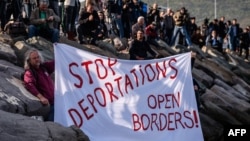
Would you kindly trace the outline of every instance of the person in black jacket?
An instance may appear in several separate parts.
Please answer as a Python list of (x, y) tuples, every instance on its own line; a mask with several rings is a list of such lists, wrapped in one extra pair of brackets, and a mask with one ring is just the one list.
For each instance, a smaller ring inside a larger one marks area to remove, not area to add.
[(86, 6), (86, 9), (82, 9), (80, 13), (78, 22), (81, 24), (77, 27), (77, 32), (79, 43), (82, 44), (87, 43), (83, 40), (83, 36), (91, 38), (90, 40), (90, 44), (95, 44), (95, 42), (98, 36), (98, 26), (100, 22), (100, 20), (98, 14), (96, 10), (94, 10), (94, 4), (91, 3)]
[(245, 59), (244, 61), (248, 62), (249, 60), (248, 61), (249, 51), (250, 39), (249, 35), (248, 30), (249, 29), (245, 28), (242, 33), (239, 34), (239, 42), (240, 40), (239, 48), (240, 46), (239, 52), (239, 56), (243, 55), (242, 54), (242, 50), (245, 49), (245, 56), (244, 60)]
[[(129, 51), (130, 56), (130, 60), (145, 60), (149, 59), (158, 58), (158, 54), (152, 50), (148, 43), (144, 40), (144, 31), (142, 30), (138, 30), (137, 33), (136, 38), (133, 42), (131, 47)], [(148, 51), (151, 55), (152, 56), (148, 56)]]

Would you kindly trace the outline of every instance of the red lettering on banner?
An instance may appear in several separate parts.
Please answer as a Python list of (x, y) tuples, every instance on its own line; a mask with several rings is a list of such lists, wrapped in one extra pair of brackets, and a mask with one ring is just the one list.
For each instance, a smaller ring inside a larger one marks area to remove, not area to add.
[(141, 131), (139, 130), (147, 131), (145, 130), (158, 131), (166, 131), (164, 130), (173, 131), (179, 129), (191, 128), (195, 127), (194, 122), (195, 119), (194, 118), (193, 119), (190, 111), (183, 111), (183, 113), (179, 112), (161, 113), (142, 114), (141, 115), (134, 113), (132, 115), (133, 130), (136, 131)]
[(94, 63), (91, 61), (85, 61), (87, 62), (82, 62), (81, 64), (85, 69), (86, 72), (88, 76), (89, 84), (92, 84), (93, 82), (93, 80), (90, 74), (89, 65)]
[(136, 83), (136, 87), (140, 86), (139, 85), (139, 82), (138, 77), (136, 73), (136, 69), (132, 69), (130, 72), (134, 77), (135, 79), (134, 80)]
[(148, 114), (142, 114), (141, 117), (141, 121), (143, 121), (142, 124), (142, 128), (143, 130), (147, 130), (150, 126), (150, 118), (146, 115)]
[(84, 99), (82, 99), (82, 100), (78, 102), (78, 104), (80, 108), (84, 114), (87, 120), (88, 120), (94, 116), (94, 114), (93, 113), (89, 114), (88, 115), (87, 110), (89, 109), (88, 105), (87, 107), (83, 107), (82, 102), (83, 104)]
[(79, 84), (74, 83), (74, 86), (78, 88), (81, 88), (83, 84), (83, 80), (80, 75), (79, 75), (75, 73), (74, 74), (71, 68), (74, 66), (78, 67), (77, 63), (74, 62), (69, 65), (69, 70), (70, 74), (71, 74), (79, 80)]
[(119, 91), (119, 92), (123, 98), (123, 92), (122, 92), (120, 80), (123, 78), (121, 77), (119, 77), (113, 80), (117, 83), (117, 87)]
[[(94, 94), (97, 101), (100, 106), (105, 107), (106, 105), (106, 99), (105, 92), (101, 89), (103, 88), (97, 88), (94, 90)], [(91, 102), (91, 104), (94, 109), (96, 113), (97, 111), (97, 110), (94, 105), (94, 100), (92, 104)], [(102, 98), (103, 102), (102, 104), (100, 98)], [(99, 90), (100, 96), (97, 95), (98, 93)]]
[(117, 59), (113, 59), (111, 59), (115, 61), (112, 62), (110, 57), (109, 59), (108, 57), (108, 65), (110, 69), (111, 70), (113, 75), (115, 75), (115, 72), (113, 68), (112, 67), (116, 65), (117, 61)]
[[(95, 69), (93, 70), (96, 70), (97, 75), (99, 79), (105, 79), (108, 75), (108, 67), (110, 71), (111, 69), (112, 74), (115, 75), (115, 72), (113, 68), (117, 62), (117, 59), (110, 59), (109, 57), (107, 64), (107, 68), (106, 65), (104, 63), (103, 59), (99, 59), (101, 58), (94, 60)], [(87, 75), (89, 84), (94, 84), (93, 77), (92, 75), (91, 77), (90, 68), (93, 63), (93, 61), (89, 61), (91, 60), (82, 62), (81, 63), (82, 68), (86, 71), (82, 71)], [(77, 83), (74, 84), (75, 87), (80, 88), (83, 86), (83, 79), (80, 75), (75, 73), (72, 71), (72, 67), (78, 67), (78, 64), (75, 62), (73, 62), (69, 64), (69, 70), (70, 74), (71, 74), (79, 80), (79, 83), (75, 84)], [(101, 72), (103, 73), (105, 74), (101, 74)]]
[[(178, 123), (183, 127), (181, 128), (185, 128), (182, 122), (181, 123), (182, 116), (179, 112), (175, 112), (175, 119), (174, 117), (175, 121), (175, 126), (176, 128)], [(184, 112), (184, 114), (185, 114), (185, 113)]]
[(116, 96), (113, 92), (113, 88), (111, 83), (105, 83), (105, 85), (108, 91), (111, 101), (111, 102), (115, 101), (113, 99), (114, 97), (117, 101), (119, 99), (118, 96)]
[[(97, 75), (99, 79), (105, 79), (107, 77), (108, 73), (107, 71), (108, 71), (104, 64), (103, 65), (103, 60), (101, 59), (96, 59), (95, 61), (96, 69), (97, 67), (96, 71), (97, 69)], [(104, 72), (104, 75), (102, 76), (101, 77), (101, 72)], [(98, 65), (98, 62), (100, 62), (100, 65)], [(101, 66), (103, 68), (101, 71)]]
[[(82, 99), (78, 103), (79, 108), (75, 109), (69, 109), (69, 113), (75, 125), (79, 127), (83, 125), (83, 119), (90, 120), (97, 113), (100, 107), (106, 107), (109, 102), (114, 102), (125, 95), (130, 93), (137, 87), (143, 86), (146, 83), (151, 83), (162, 78), (175, 79), (178, 73), (178, 69), (175, 67), (175, 63), (178, 61), (174, 58), (153, 64), (141, 65), (130, 69), (129, 74), (120, 74), (116, 76), (115, 68), (117, 63), (117, 59), (108, 59), (108, 61), (99, 58), (92, 61), (85, 61), (80, 63), (80, 65), (75, 62), (69, 63), (69, 71), (71, 75), (79, 81), (74, 83), (75, 88), (82, 88), (86, 83), (91, 84), (98, 83), (94, 81), (102, 81), (102, 85), (93, 89), (93, 92), (88, 94)], [(133, 113), (133, 121), (135, 130), (156, 130), (175, 130), (177, 126), (184, 128), (189, 128), (194, 126), (193, 119), (190, 113), (186, 112), (184, 115), (180, 113), (171, 113), (167, 114), (163, 113), (156, 114), (155, 112), (150, 115), (146, 114), (138, 115)], [(178, 108), (180, 105), (180, 94), (179, 92), (176, 94), (168, 94), (150, 95), (147, 100), (149, 109), (163, 109)], [(186, 123), (182, 121), (183, 118), (188, 119)], [(109, 76), (112, 76), (110, 80)]]
[(159, 121), (160, 125), (160, 127), (159, 131), (162, 131), (166, 129), (168, 124), (167, 125), (168, 122), (167, 115), (163, 113), (160, 113), (159, 116), (160, 123)]
[[(80, 81), (78, 83), (74, 83), (74, 86), (78, 88), (82, 88), (83, 86), (83, 80), (84, 80), (90, 84), (94, 84), (97, 77), (97, 81), (104, 80), (109, 76), (109, 73), (112, 73), (112, 77), (116, 75), (115, 69), (114, 68), (117, 62), (116, 58), (113, 60), (109, 58), (107, 62), (104, 61), (104, 59), (99, 58), (92, 61), (85, 61), (80, 63), (82, 67), (80, 68), (79, 67), (79, 65), (75, 62), (73, 62), (69, 64), (69, 71), (72, 76), (73, 76)], [(167, 63), (171, 70), (173, 71), (169, 78), (171, 79), (175, 79), (178, 73), (178, 69), (177, 69), (174, 64), (178, 61), (174, 58), (173, 58), (168, 61), (158, 62), (154, 64), (147, 64), (144, 66), (138, 66), (138, 69), (132, 68), (129, 73), (133, 76), (133, 80), (129, 78), (128, 74), (125, 74), (124, 77), (120, 75), (113, 79), (115, 81), (121, 78), (124, 78), (125, 83), (126, 87), (125, 88), (127, 94), (128, 92), (128, 85), (133, 91), (133, 85), (131, 81), (135, 82), (135, 86), (138, 87), (146, 82), (153, 82), (154, 80), (158, 80), (162, 77), (166, 78), (167, 74)], [(83, 69), (78, 71), (79, 75), (75, 72), (73, 72), (73, 68), (80, 69)], [(84, 79), (82, 75), (80, 75), (80, 73), (84, 73)], [(90, 68), (94, 68), (92, 69), (90, 71)]]
[(173, 113), (169, 113), (168, 116), (168, 125), (167, 129), (170, 130), (174, 130), (175, 128), (174, 127), (170, 127), (173, 122), (174, 119), (170, 118), (174, 116), (171, 116), (175, 114)]
[(129, 77), (127, 76), (129, 75), (125, 75), (125, 90), (127, 94), (128, 92), (128, 87), (130, 87), (133, 91), (133, 86), (131, 81)]
[[(157, 80), (161, 79), (159, 78), (160, 77), (160, 74), (162, 74), (163, 77), (166, 78), (166, 74), (167, 74), (167, 67), (166, 67), (166, 61), (165, 60), (163, 61), (163, 65), (160, 65), (159, 62), (156, 63), (156, 69), (158, 73)], [(164, 68), (162, 69), (161, 66)], [(161, 73), (160, 73), (161, 72)]]
[(192, 116), (190, 111), (185, 111), (184, 113), (184, 117), (187, 119), (189, 119), (191, 125), (190, 126), (188, 122), (185, 122), (184, 125), (189, 128), (193, 128), (194, 126), (194, 124), (195, 118), (193, 122)]
[(172, 79), (175, 79), (178, 73), (178, 69), (173, 66), (172, 67), (172, 62), (176, 62), (175, 63), (178, 61), (174, 58), (172, 58), (171, 60), (170, 58), (169, 64), (170, 68), (172, 68), (175, 72), (175, 74), (169, 77)]
[[(145, 71), (149, 82), (152, 82), (155, 79), (156, 73), (154, 72), (154, 70), (151, 64), (148, 64), (145, 66)], [(152, 74), (152, 78), (150, 78), (150, 74)], [(151, 72), (151, 73), (150, 73)]]
[[(68, 110), (68, 112), (71, 118), (74, 123), (74, 125), (78, 126), (76, 127), (81, 127), (83, 124), (83, 120), (79, 112), (75, 109), (72, 108)], [(79, 123), (77, 123), (76, 116), (79, 118)]]
[(174, 94), (166, 94), (160, 95), (162, 94), (156, 95), (153, 94), (148, 96), (148, 107), (152, 109), (156, 109), (157, 108), (159, 109), (164, 108), (166, 109), (179, 107), (180, 105), (180, 94), (178, 91), (177, 96)]
[(144, 79), (145, 77), (143, 72), (141, 68), (143, 66), (140, 66), (140, 70), (141, 76), (142, 77), (141, 84), (144, 85)]

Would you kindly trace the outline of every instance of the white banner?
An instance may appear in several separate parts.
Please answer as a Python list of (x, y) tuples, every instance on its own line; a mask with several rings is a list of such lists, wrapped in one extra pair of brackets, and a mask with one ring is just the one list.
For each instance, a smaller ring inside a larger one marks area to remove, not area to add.
[(75, 125), (82, 129), (85, 134), (88, 135), (91, 141), (164, 141), (168, 140), (173, 141), (203, 141), (203, 136), (193, 88), (191, 69), (191, 53), (185, 53), (160, 59), (146, 60), (126, 60), (110, 58), (85, 51), (63, 44), (54, 44), (55, 54), (55, 60), (56, 64), (55, 69), (55, 121), (67, 127), (73, 125)]

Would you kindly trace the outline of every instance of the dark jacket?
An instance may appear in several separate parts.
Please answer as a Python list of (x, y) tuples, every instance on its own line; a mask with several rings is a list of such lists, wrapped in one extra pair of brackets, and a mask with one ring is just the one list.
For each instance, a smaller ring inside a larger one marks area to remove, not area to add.
[(156, 53), (154, 52), (146, 41), (142, 41), (134, 40), (132, 44), (132, 46), (129, 51), (130, 56), (130, 60), (137, 60), (136, 57), (137, 56), (141, 57), (145, 59), (150, 59), (147, 54), (148, 51), (154, 58), (156, 55)]

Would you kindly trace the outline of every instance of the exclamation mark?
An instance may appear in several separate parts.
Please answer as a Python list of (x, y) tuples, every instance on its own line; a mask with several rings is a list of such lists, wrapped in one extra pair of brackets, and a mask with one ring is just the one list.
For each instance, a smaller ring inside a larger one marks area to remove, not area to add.
[(194, 116), (194, 120), (197, 128), (199, 127), (198, 123), (198, 119), (197, 116), (196, 111), (193, 111)]

